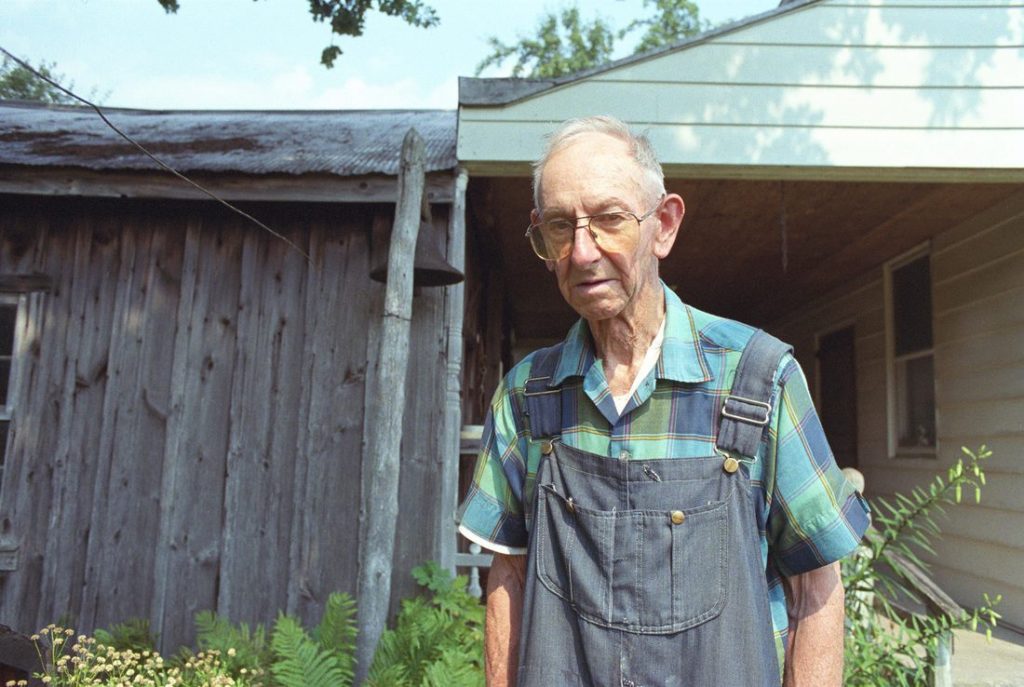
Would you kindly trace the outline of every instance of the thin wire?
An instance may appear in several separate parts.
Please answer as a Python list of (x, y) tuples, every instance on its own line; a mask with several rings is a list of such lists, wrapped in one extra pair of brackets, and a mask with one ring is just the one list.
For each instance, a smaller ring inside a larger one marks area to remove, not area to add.
[(40, 72), (27, 63), (0, 46), (0, 51), (15, 62), (49, 84), (66, 94), (92, 108), (107, 126), (139, 150), (163, 169), (189, 184), (207, 196), (236, 213), (249, 220), (258, 226), (284, 242), (299, 253), (312, 264), (312, 258), (296, 244), (280, 233), (274, 230), (259, 220), (230, 203), (165, 163), (112, 123), (97, 105), (73, 92)]

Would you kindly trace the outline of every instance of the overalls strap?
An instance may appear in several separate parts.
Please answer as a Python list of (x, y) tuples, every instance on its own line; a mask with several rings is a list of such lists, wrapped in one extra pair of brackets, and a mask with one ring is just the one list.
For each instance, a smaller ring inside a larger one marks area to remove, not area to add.
[(756, 456), (766, 426), (769, 422), (772, 412), (772, 393), (775, 372), (783, 356), (792, 350), (791, 346), (759, 329), (754, 334), (744, 349), (737, 367), (732, 387), (721, 408), (720, 425), (716, 443), (717, 449), (751, 458)]
[(524, 390), (526, 406), (525, 411), (532, 438), (536, 440), (554, 437), (562, 433), (561, 387), (551, 387), (550, 382), (555, 372), (564, 343), (560, 343), (537, 351)]

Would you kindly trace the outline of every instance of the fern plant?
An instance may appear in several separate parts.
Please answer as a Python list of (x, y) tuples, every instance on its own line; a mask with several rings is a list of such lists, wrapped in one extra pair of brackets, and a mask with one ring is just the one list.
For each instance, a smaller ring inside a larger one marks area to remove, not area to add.
[(201, 650), (217, 653), (225, 663), (231, 675), (248, 679), (252, 684), (263, 687), (344, 687), (351, 684), (354, 670), (355, 604), (349, 595), (335, 592), (329, 596), (321, 621), (310, 635), (295, 618), (281, 613), (269, 633), (262, 624), (252, 627), (244, 623), (236, 625), (209, 610), (196, 615), (197, 642)]
[(922, 602), (920, 594), (906, 581), (913, 575), (912, 566), (928, 572), (930, 566), (920, 558), (920, 552), (936, 554), (931, 542), (942, 534), (935, 516), (945, 512), (945, 507), (961, 503), (965, 489), (979, 502), (986, 477), (980, 463), (992, 455), (983, 445), (977, 453), (963, 447), (965, 457), (949, 468), (944, 479), (940, 474), (926, 488), (916, 487), (908, 495), (897, 494), (891, 499), (878, 498), (872, 501), (873, 524), (859, 552), (843, 561), (843, 581), (845, 590), (847, 626), (844, 677), (846, 687), (873, 687), (880, 684), (914, 687), (928, 685), (930, 668), (935, 664), (939, 638), (955, 629), (985, 627), (988, 635), (1000, 616), (994, 609), (1001, 597), (990, 598), (986, 593), (983, 606), (956, 615), (920, 616), (901, 613), (895, 604), (899, 599)]
[(345, 685), (351, 684), (354, 677), (355, 659), (355, 642), (357, 633), (356, 620), (356, 603), (348, 594), (334, 593), (329, 596), (324, 614), (320, 623), (313, 633), (313, 638), (324, 652), (328, 652), (336, 658), (339, 671)]
[(466, 577), (453, 577), (434, 562), (429, 562), (414, 569), (413, 574), (418, 583), (431, 593), (429, 598), (419, 597), (404, 600), (394, 629), (385, 631), (380, 638), (367, 681), (368, 687), (482, 687), (484, 683), (483, 660), (483, 638), (484, 608), (478, 600), (466, 591)]
[(131, 650), (140, 652), (155, 649), (158, 639), (157, 635), (152, 632), (149, 620), (142, 618), (130, 618), (124, 622), (112, 625), (109, 630), (103, 629), (97, 629), (94, 633), (94, 637), (99, 644), (105, 645), (120, 651)]
[(312, 639), (295, 619), (283, 614), (278, 617), (273, 630), (271, 644), (275, 659), (270, 668), (276, 684), (282, 687), (336, 687), (351, 684), (351, 675), (345, 676), (334, 653), (322, 648), (320, 644)]
[[(477, 687), (484, 685), (483, 662), (483, 633), (484, 609), (478, 600), (467, 592), (465, 577), (453, 578), (435, 563), (429, 562), (414, 569), (413, 576), (430, 595), (404, 600), (394, 629), (385, 631), (380, 639), (367, 682), (368, 687)], [(221, 657), (231, 674), (263, 687), (349, 687), (353, 682), (356, 629), (356, 604), (348, 594), (336, 593), (329, 597), (321, 622), (310, 634), (296, 619), (281, 613), (269, 634), (261, 624), (251, 629), (245, 624), (235, 625), (211, 612), (199, 613), (196, 619), (199, 647)]]
[[(211, 611), (201, 611), (196, 616), (197, 644), (200, 650), (210, 652), (217, 652), (225, 664), (228, 671), (234, 676), (248, 675), (255, 685), (262, 687), (269, 687), (270, 683), (266, 675), (266, 667), (272, 663), (273, 657), (265, 628), (259, 624), (252, 628), (246, 623), (235, 625)], [(186, 658), (191, 654), (186, 651), (181, 654)]]

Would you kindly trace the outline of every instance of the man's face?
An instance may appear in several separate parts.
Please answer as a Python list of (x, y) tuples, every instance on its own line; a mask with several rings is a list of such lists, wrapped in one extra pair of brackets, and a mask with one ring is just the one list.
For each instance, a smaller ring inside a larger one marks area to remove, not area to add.
[[(633, 159), (625, 142), (604, 134), (590, 133), (579, 137), (550, 157), (542, 172), (539, 215), (535, 210), (533, 221), (589, 216), (607, 212), (626, 211), (642, 216), (656, 204), (641, 187), (642, 171)], [(555, 272), (561, 293), (570, 306), (588, 321), (601, 320), (617, 316), (633, 303), (644, 284), (657, 283), (658, 256), (654, 245), (659, 216), (657, 212), (639, 227), (637, 240), (628, 252), (610, 252), (599, 247), (585, 228), (585, 220), (578, 223), (571, 254), (561, 260), (548, 262), (549, 268)]]

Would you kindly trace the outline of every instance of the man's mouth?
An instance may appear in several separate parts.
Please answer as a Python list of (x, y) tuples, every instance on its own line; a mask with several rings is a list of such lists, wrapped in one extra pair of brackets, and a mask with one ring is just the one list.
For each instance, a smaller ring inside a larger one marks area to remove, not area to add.
[(601, 278), (590, 279), (584, 280), (577, 282), (576, 287), (585, 289), (592, 288), (608, 283), (612, 280), (609, 279)]

